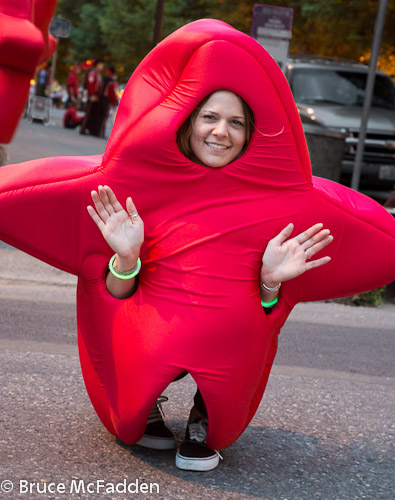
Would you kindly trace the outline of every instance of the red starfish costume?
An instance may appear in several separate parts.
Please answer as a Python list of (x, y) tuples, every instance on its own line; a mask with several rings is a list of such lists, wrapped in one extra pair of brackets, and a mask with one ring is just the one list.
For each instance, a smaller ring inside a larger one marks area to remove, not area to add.
[[(80, 357), (85, 384), (94, 407), (107, 429), (126, 443), (135, 443), (142, 435), (148, 414), (157, 397), (180, 372), (188, 370), (199, 386), (208, 411), (209, 422), (207, 442), (210, 448), (220, 449), (233, 443), (247, 426), (260, 403), (276, 351), (278, 333), (295, 303), (351, 294), (378, 287), (395, 279), (395, 221), (381, 206), (361, 194), (324, 179), (312, 179), (309, 159), (301, 123), (289, 87), (277, 64), (256, 41), (218, 20), (201, 20), (181, 28), (156, 47), (133, 74), (121, 101), (115, 125), (104, 156), (49, 158), (1, 168), (0, 238), (59, 268), (78, 275), (77, 317)], [(254, 112), (256, 129), (244, 156), (225, 167), (214, 169), (195, 164), (182, 155), (176, 146), (176, 131), (196, 106), (208, 93), (224, 88), (245, 98)], [(105, 287), (106, 268), (112, 253), (86, 211), (92, 189), (101, 184), (110, 185), (121, 202), (131, 195), (145, 225), (145, 240), (141, 253), (142, 266), (137, 292), (127, 300), (112, 299)], [(262, 256), (268, 241), (290, 222), (295, 224), (295, 235), (319, 221), (331, 230), (335, 240), (324, 252), (332, 257), (331, 263), (282, 284), (279, 303), (267, 317), (260, 303), (259, 276)]]

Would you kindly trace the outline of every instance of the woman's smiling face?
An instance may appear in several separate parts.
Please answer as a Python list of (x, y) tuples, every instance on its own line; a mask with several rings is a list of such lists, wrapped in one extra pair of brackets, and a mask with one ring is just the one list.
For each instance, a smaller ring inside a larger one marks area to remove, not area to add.
[(192, 126), (192, 132), (190, 138), (190, 146), (193, 153), (200, 162), (207, 166), (215, 168), (222, 167), (233, 161), (241, 152), (245, 143), (246, 137), (246, 118), (244, 114), (242, 102), (237, 95), (231, 92), (221, 90), (212, 94), (199, 111), (195, 120)]

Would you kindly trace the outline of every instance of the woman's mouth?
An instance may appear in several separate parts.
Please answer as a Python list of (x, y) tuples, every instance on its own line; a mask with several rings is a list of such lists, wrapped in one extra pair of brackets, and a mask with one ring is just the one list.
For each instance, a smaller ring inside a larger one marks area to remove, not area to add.
[(218, 150), (225, 150), (229, 148), (230, 146), (220, 144), (209, 142), (205, 142), (205, 144), (209, 146), (211, 148)]

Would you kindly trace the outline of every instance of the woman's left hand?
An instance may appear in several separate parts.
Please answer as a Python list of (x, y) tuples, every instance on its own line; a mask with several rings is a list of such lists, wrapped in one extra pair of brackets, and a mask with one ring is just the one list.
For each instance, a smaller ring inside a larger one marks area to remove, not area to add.
[(314, 260), (310, 260), (315, 254), (332, 242), (333, 238), (328, 229), (322, 229), (324, 225), (320, 223), (314, 225), (302, 233), (288, 240), (295, 226), (291, 223), (279, 233), (276, 237), (269, 241), (262, 259), (261, 278), (261, 282), (270, 287), (274, 287), (279, 283), (296, 277), (302, 274), (306, 271), (323, 265), (331, 261), (329, 256)]

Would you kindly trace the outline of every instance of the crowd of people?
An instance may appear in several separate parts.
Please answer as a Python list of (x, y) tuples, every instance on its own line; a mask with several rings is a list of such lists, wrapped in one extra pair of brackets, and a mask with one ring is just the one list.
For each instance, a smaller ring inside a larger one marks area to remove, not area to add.
[[(88, 134), (99, 137), (105, 137), (105, 130), (106, 124), (111, 108), (116, 107), (118, 103), (117, 90), (117, 81), (115, 69), (112, 65), (105, 66), (102, 59), (96, 59), (93, 68), (88, 72), (86, 80), (87, 101), (85, 110), (85, 115), (81, 118), (77, 118), (80, 126), (80, 133), (83, 135)], [(73, 110), (81, 108), (80, 84), (81, 66), (74, 66), (73, 70), (69, 73), (66, 87), (68, 95), (67, 105), (70, 117), (74, 115)]]
[(115, 69), (112, 65), (105, 68), (104, 63), (101, 59), (96, 59), (94, 65), (87, 75), (87, 82), (86, 86), (88, 95), (88, 99), (84, 117), (80, 126), (80, 134), (88, 134), (99, 137), (104, 137), (105, 126), (111, 106), (116, 106), (118, 102), (116, 91), (117, 86)]
[[(117, 78), (114, 66), (110, 65), (105, 66), (103, 59), (96, 59), (92, 67), (85, 74), (81, 65), (75, 65), (68, 74), (66, 86), (67, 96), (64, 103), (66, 110), (62, 124), (67, 128), (75, 128), (80, 126), (80, 133), (105, 138), (106, 124), (112, 108), (118, 106), (117, 85)], [(39, 69), (34, 94), (41, 97), (50, 97), (50, 63), (45, 63)]]

